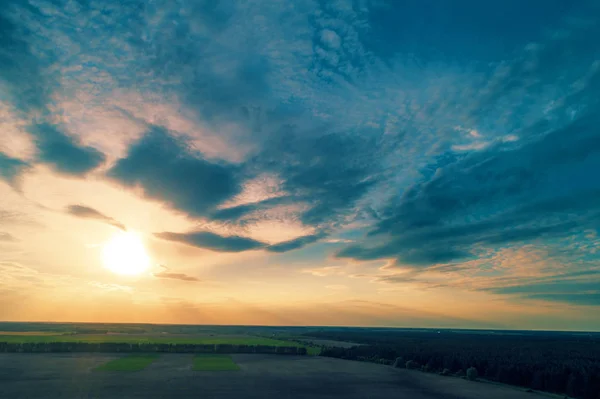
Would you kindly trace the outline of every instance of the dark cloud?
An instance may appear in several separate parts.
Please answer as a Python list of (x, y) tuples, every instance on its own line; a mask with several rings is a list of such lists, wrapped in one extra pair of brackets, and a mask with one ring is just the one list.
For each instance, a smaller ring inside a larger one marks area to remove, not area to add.
[[(45, 21), (44, 13), (40, 13), (33, 7), (20, 8), (15, 6), (15, 2), (9, 1), (0, 12), (0, 42), (2, 49), (0, 53), (0, 80), (17, 114), (26, 120), (34, 119), (38, 121), (48, 119), (50, 114), (51, 96), (60, 86), (55, 72), (51, 67), (56, 58), (52, 51), (45, 49), (32, 49), (30, 42), (46, 38), (40, 38), (39, 34), (15, 22), (15, 17), (19, 20), (31, 14), (43, 25)], [(105, 159), (104, 155), (96, 149), (78, 144), (76, 140), (66, 134), (57, 126), (42, 122), (32, 124), (28, 129), (34, 137), (38, 150), (39, 161), (50, 164), (62, 173), (73, 175), (82, 175), (99, 166)]]
[(200, 154), (193, 153), (188, 147), (185, 142), (171, 137), (163, 128), (153, 127), (149, 132), (130, 148), (126, 158), (120, 159), (107, 175), (122, 185), (132, 187), (142, 186), (145, 197), (165, 202), (177, 209), (185, 212), (193, 216), (206, 216), (214, 212), (216, 206), (240, 192), (240, 183), (235, 166), (224, 163), (213, 163), (202, 158)]
[(381, 150), (380, 135), (365, 134), (361, 136), (341, 133), (310, 134), (304, 135), (291, 129), (287, 131), (281, 131), (279, 135), (271, 140), (260, 155), (253, 161), (252, 166), (275, 173), (283, 180), (283, 188), (296, 202), (308, 205), (308, 209), (300, 215), (300, 219), (305, 225), (320, 226), (336, 222), (343, 215), (353, 214), (352, 210), (357, 201), (379, 182), (379, 170), (378, 161), (382, 155)]
[(4, 93), (9, 97), (16, 110), (25, 114), (35, 111), (45, 111), (49, 100), (50, 92), (56, 87), (47, 69), (48, 64), (52, 61), (52, 55), (48, 54), (42, 59), (33, 54), (29, 41), (36, 35), (28, 30), (21, 24), (17, 23), (18, 11), (24, 11), (15, 6), (17, 2), (8, 0), (0, 11), (0, 46), (3, 50), (0, 54), (0, 79), (3, 84)]
[[(236, 128), (229, 138), (237, 145), (255, 149), (242, 166), (248, 177), (266, 173), (280, 177), (290, 202), (306, 204), (309, 208), (299, 216), (304, 225), (318, 226), (333, 223), (352, 212), (352, 207), (377, 181), (374, 177), (376, 164), (381, 160), (379, 140), (383, 134), (374, 135), (370, 132), (345, 131), (315, 115), (313, 101), (304, 94), (299, 96), (281, 89), (281, 78), (312, 90), (298, 73), (288, 71), (288, 63), (300, 60), (282, 59), (277, 50), (266, 50), (261, 47), (259, 40), (264, 39), (264, 27), (244, 24), (247, 36), (257, 38), (241, 42), (232, 38), (215, 39), (237, 23), (243, 23), (255, 10), (244, 9), (243, 14), (237, 14), (231, 3), (215, 5), (208, 2), (197, 6), (181, 5), (176, 13), (188, 16), (174, 25), (166, 12), (158, 13), (152, 36), (135, 42), (134, 48), (139, 52), (139, 68), (160, 81), (176, 82), (165, 88), (216, 132), (223, 127), (229, 132), (234, 124)], [(209, 216), (201, 200), (192, 214), (206, 216), (223, 222), (243, 220), (255, 211), (277, 206), (281, 200), (269, 200), (260, 204), (244, 205), (212, 212)], [(172, 203), (177, 207), (189, 213), (190, 205)], [(291, 23), (296, 20), (285, 11), (281, 16)], [(234, 184), (218, 198), (222, 200), (233, 191)], [(273, 9), (276, 15), (285, 10)], [(212, 209), (218, 200), (210, 203)]]
[(298, 238), (278, 243), (267, 247), (266, 250), (270, 252), (286, 252), (304, 247), (305, 246), (316, 242), (324, 237), (324, 234), (313, 234), (315, 235), (310, 235), (298, 237)]
[(249, 238), (237, 236), (222, 236), (214, 233), (203, 231), (198, 232), (182, 233), (163, 232), (161, 233), (155, 233), (155, 236), (164, 240), (178, 242), (189, 245), (218, 252), (239, 252), (266, 247), (264, 243)]
[(158, 278), (170, 279), (174, 279), (184, 281), (196, 282), (200, 281), (199, 279), (182, 273), (164, 272), (160, 272), (158, 273), (154, 273), (154, 276)]
[(58, 126), (46, 124), (31, 125), (29, 131), (34, 135), (39, 153), (38, 157), (40, 161), (51, 165), (59, 172), (71, 175), (83, 175), (101, 165), (105, 160), (104, 154), (92, 147), (79, 145), (75, 140), (59, 130)]
[(517, 296), (522, 298), (542, 300), (547, 301), (568, 303), (576, 305), (581, 305), (600, 306), (600, 281), (597, 280), (598, 271), (589, 271), (584, 273), (588, 279), (584, 280), (573, 280), (561, 281), (558, 277), (553, 281), (518, 285), (505, 287), (491, 288), (487, 290), (494, 293)]
[(540, 294), (529, 294), (524, 296), (524, 298), (530, 299), (547, 301), (552, 302), (558, 302), (567, 303), (575, 305), (594, 306), (600, 306), (600, 290), (595, 292), (587, 293), (558, 293), (554, 294), (550, 293)]
[(94, 209), (86, 206), (78, 205), (71, 205), (67, 207), (67, 213), (77, 217), (84, 218), (92, 219), (104, 222), (116, 227), (122, 230), (126, 230), (126, 227), (121, 223), (110, 217), (109, 217)]
[(419, 265), (441, 263), (468, 258), (474, 244), (495, 245), (528, 241), (541, 238), (564, 237), (586, 228), (594, 228), (600, 219), (600, 181), (592, 177), (591, 171), (600, 169), (600, 135), (597, 130), (600, 120), (596, 115), (583, 115), (562, 127), (520, 146), (499, 144), (438, 168), (435, 174), (411, 187), (400, 197), (391, 202), (364, 244), (348, 246), (339, 252), (337, 256), (368, 260), (382, 258), (395, 258), (404, 263)]
[(15, 158), (10, 157), (0, 152), (0, 178), (12, 184), (15, 180), (29, 165), (25, 162)]
[(164, 270), (165, 271), (155, 273), (153, 274), (155, 278), (172, 279), (191, 282), (197, 282), (202, 281), (197, 278), (192, 276), (187, 275), (183, 273), (172, 272), (168, 267), (161, 265), (161, 266)]
[(198, 232), (182, 233), (163, 232), (161, 233), (154, 233), (156, 237), (169, 241), (179, 242), (196, 247), (207, 249), (219, 252), (241, 252), (249, 250), (264, 249), (270, 252), (281, 253), (299, 249), (305, 246), (313, 243), (325, 237), (325, 233), (303, 236), (290, 240), (271, 245), (249, 238), (238, 236), (224, 236), (209, 232), (203, 231)]
[(11, 234), (4, 232), (0, 232), (0, 242), (16, 242), (20, 240)]
[(210, 215), (210, 218), (217, 221), (237, 221), (245, 217), (254, 212), (268, 209), (276, 206), (288, 204), (293, 204), (295, 200), (292, 196), (282, 196), (281, 197), (271, 198), (253, 203), (240, 205), (217, 210)]
[(555, 281), (539, 283), (519, 285), (488, 289), (494, 293), (512, 294), (569, 294), (591, 292), (600, 293), (600, 289), (599, 282), (592, 278), (592, 280), (583, 281), (579, 280), (573, 281)]
[[(265, 80), (271, 67), (260, 48), (256, 47), (254, 40), (244, 40), (243, 43), (223, 37), (223, 40), (217, 40), (230, 25), (230, 21), (236, 8), (233, 3), (217, 3), (210, 1), (199, 1), (175, 5), (164, 3), (160, 5), (139, 5), (156, 22), (151, 26), (145, 28), (150, 30), (141, 37), (138, 32), (132, 32), (135, 39), (130, 41), (132, 50), (137, 52), (137, 67), (139, 71), (151, 76), (156, 80), (177, 82), (166, 89), (185, 104), (203, 120), (209, 123), (226, 123), (247, 122), (243, 110), (264, 103), (270, 90), (269, 83)], [(173, 18), (177, 18), (177, 24), (172, 24)], [(185, 14), (185, 18), (176, 17)], [(256, 28), (250, 25), (248, 29)]]

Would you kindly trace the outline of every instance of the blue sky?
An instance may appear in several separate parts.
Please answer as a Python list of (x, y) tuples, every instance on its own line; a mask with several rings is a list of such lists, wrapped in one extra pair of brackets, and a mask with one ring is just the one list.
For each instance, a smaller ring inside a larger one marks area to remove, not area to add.
[[(69, 317), (83, 320), (86, 306), (97, 309), (97, 320), (116, 302), (128, 310), (115, 321), (139, 314), (140, 321), (243, 322), (242, 308), (259, 323), (326, 324), (325, 307), (342, 315), (332, 323), (351, 325), (451, 325), (473, 327), (600, 329), (597, 313), (600, 302), (600, 101), (600, 8), (594, 1), (479, 2), (351, 0), (339, 1), (113, 1), (14, 1), (0, 11), (0, 111), (2, 127), (0, 150), (0, 267), (0, 299), (5, 304), (30, 303), (3, 318), (39, 318), (49, 297), (73, 298), (86, 286), (90, 297)], [(101, 250), (116, 234), (139, 233), (152, 266), (136, 278), (110, 274), (102, 264)], [(221, 319), (205, 313), (216, 306), (228, 315)], [(302, 317), (286, 318), (291, 309)]]

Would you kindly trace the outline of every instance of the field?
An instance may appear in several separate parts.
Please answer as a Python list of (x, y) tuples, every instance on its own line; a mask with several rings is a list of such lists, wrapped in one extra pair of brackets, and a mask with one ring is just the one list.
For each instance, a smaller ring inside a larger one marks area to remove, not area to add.
[(193, 365), (192, 369), (195, 371), (232, 371), (239, 370), (239, 366), (232, 360), (231, 356), (227, 355), (196, 355), (193, 360)]
[[(140, 378), (140, 384), (150, 383), (143, 378), (167, 378), (185, 385), (176, 387), (177, 392), (191, 392), (198, 382), (211, 376), (204, 393), (220, 395), (222, 387), (214, 391), (209, 390), (218, 385), (218, 375), (231, 375), (243, 385), (250, 375), (259, 380), (248, 382), (247, 389), (258, 388), (269, 391), (269, 386), (261, 383), (265, 378), (277, 387), (283, 381), (288, 381), (291, 387), (305, 393), (298, 397), (318, 397), (321, 393), (310, 384), (334, 384), (324, 389), (323, 396), (329, 397), (341, 390), (345, 397), (378, 397), (384, 390), (380, 386), (374, 387), (376, 393), (362, 396), (337, 386), (366, 379), (364, 373), (373, 369), (372, 384), (391, 384), (402, 392), (415, 387), (414, 380), (424, 381), (430, 377), (432, 386), (426, 384), (410, 397), (447, 398), (463, 398), (464, 390), (475, 390), (480, 397), (491, 398), (491, 383), (518, 385), (512, 392), (545, 391), (582, 399), (600, 399), (600, 334), (580, 332), (514, 331), (317, 327), (215, 326), (186, 325), (7, 323), (0, 322), (0, 397), (18, 397), (19, 390), (9, 391), (17, 396), (3, 395), (2, 383), (13, 375), (11, 370), (20, 370), (17, 376), (34, 374), (33, 380), (70, 380), (82, 370), (139, 370), (135, 373), (122, 373), (127, 378)], [(85, 374), (81, 377), (99, 389), (98, 394), (86, 394), (81, 397), (111, 397), (103, 384), (113, 385), (113, 373), (99, 373), (103, 378)], [(465, 382), (467, 371), (475, 368), (480, 382)], [(292, 397), (282, 384), (278, 397)], [(65, 372), (54, 371), (54, 363), (66, 365)], [(159, 355), (150, 359), (133, 355), (152, 353)], [(22, 364), (21, 369), (11, 363), (2, 364), (4, 358)], [(253, 397), (245, 390), (232, 390), (244, 397)], [(390, 375), (402, 376), (400, 388)], [(443, 396), (431, 390), (446, 386)], [(22, 383), (24, 392), (34, 388)], [(403, 369), (408, 364), (419, 372)], [(137, 387), (152, 396), (154, 392)], [(402, 397), (386, 390), (386, 394)], [(235, 373), (221, 372), (236, 369)], [(402, 369), (390, 367), (394, 363)], [(165, 398), (173, 393), (165, 391)], [(76, 397), (66, 393), (63, 397)], [(322, 356), (297, 356), (306, 354)]]
[(119, 357), (117, 355), (80, 353), (76, 354), (14, 354), (0, 353), (0, 398), (22, 399), (55, 398), (90, 398), (103, 399), (126, 398), (165, 398), (190, 399), (194, 398), (253, 399), (330, 399), (334, 398), (355, 399), (363, 398), (382, 399), (542, 399), (546, 397), (509, 387), (473, 382), (375, 364), (320, 357), (302, 356), (286, 356), (251, 354), (230, 356), (240, 369), (234, 372), (210, 371), (193, 371), (194, 354), (162, 354), (144, 369), (136, 372), (100, 372), (95, 369)]
[(155, 360), (157, 359), (158, 355), (152, 354), (142, 354), (138, 355), (132, 355), (112, 360), (96, 368), (97, 371), (139, 371), (145, 369), (149, 365)]

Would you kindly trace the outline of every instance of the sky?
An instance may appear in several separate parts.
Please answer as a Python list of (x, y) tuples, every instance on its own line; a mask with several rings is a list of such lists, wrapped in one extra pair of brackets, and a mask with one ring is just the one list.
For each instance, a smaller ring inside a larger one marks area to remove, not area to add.
[(428, 327), (579, 330), (600, 330), (600, 40), (600, 5), (597, 1), (353, 0), (145, 1), (5, 0), (0, 13), (0, 320)]

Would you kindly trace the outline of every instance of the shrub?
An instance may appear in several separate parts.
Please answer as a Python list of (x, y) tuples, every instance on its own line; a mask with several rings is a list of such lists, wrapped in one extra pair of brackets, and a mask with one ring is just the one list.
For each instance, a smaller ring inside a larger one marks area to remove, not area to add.
[(444, 368), (442, 372), (441, 371), (441, 375), (445, 376), (449, 376), (451, 373), (451, 372), (448, 368)]
[(405, 365), (407, 369), (417, 369), (419, 368), (419, 364), (413, 360), (408, 360)]
[(477, 380), (478, 376), (478, 373), (476, 368), (475, 367), (471, 367), (467, 369), (466, 375), (469, 380), (473, 381)]
[(402, 357), (397, 357), (394, 362), (393, 365), (394, 368), (401, 368), (405, 367), (405, 363)]

